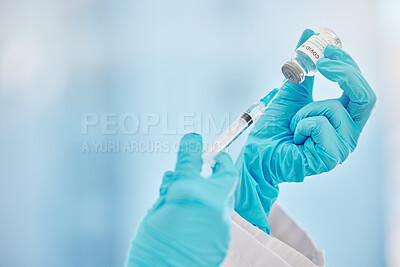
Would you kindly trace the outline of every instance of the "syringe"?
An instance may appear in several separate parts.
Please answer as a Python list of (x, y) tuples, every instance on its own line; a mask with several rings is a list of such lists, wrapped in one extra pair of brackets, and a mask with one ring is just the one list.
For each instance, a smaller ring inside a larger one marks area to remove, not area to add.
[(258, 102), (253, 103), (242, 115), (238, 118), (220, 135), (208, 146), (206, 150), (203, 154), (203, 162), (212, 167), (215, 163), (214, 159), (219, 153), (225, 149), (249, 127), (253, 123), (259, 119), (265, 110), (269, 102), (274, 98), (278, 91), (278, 89), (274, 89)]

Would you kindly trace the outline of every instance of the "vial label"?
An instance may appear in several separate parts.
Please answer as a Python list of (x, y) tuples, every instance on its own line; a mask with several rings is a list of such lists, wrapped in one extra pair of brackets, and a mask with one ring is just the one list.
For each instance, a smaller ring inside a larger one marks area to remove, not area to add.
[(298, 50), (303, 52), (310, 57), (312, 61), (316, 64), (317, 60), (324, 57), (324, 52), (325, 48), (329, 45), (336, 45), (336, 44), (333, 38), (327, 33), (322, 32), (317, 32), (316, 34), (311, 37), (303, 44), (298, 48)]

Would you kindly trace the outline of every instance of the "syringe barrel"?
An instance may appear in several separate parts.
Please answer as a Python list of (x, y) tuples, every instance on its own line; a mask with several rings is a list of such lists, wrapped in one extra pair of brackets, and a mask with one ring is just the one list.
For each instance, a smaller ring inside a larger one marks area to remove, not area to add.
[(225, 149), (244, 131), (254, 122), (261, 116), (265, 109), (264, 103), (260, 102), (255, 102), (238, 118), (226, 129), (208, 146), (206, 150), (203, 154), (203, 162), (213, 167), (215, 163), (214, 159), (219, 153)]
[(264, 103), (262, 102), (255, 102), (246, 110), (245, 114), (246, 112), (252, 119), (252, 123), (258, 120), (261, 116), (265, 110), (266, 108)]

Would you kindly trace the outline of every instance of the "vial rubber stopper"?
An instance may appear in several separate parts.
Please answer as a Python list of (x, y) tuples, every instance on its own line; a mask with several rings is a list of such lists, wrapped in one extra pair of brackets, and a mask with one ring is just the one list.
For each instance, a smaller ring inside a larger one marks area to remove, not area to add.
[(303, 69), (296, 63), (291, 61), (288, 61), (283, 65), (281, 69), (283, 74), (289, 82), (290, 82), (295, 85), (297, 85), (302, 82), (304, 81), (305, 77)]

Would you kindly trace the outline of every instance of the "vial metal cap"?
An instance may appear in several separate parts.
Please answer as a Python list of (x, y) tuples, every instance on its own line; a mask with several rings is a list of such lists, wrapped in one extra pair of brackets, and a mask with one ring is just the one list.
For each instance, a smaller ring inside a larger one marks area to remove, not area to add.
[(289, 82), (290, 82), (295, 85), (297, 85), (304, 81), (305, 77), (304, 71), (303, 70), (298, 63), (292, 61), (288, 61), (283, 65), (281, 69), (283, 74)]

